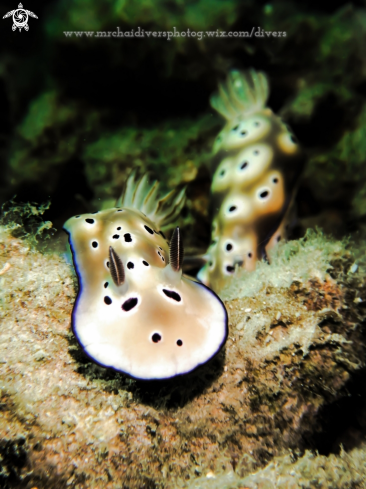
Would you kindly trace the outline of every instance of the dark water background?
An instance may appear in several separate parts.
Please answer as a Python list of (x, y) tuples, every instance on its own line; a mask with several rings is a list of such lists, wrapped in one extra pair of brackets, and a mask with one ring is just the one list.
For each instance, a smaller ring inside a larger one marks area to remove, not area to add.
[[(89, 208), (98, 208), (100, 201), (117, 197), (121, 185), (132, 166), (151, 170), (168, 187), (180, 182), (179, 174), (186, 166), (185, 153), (199, 170), (196, 183), (191, 179), (187, 193), (192, 200), (202, 198), (208, 206), (210, 176), (203, 163), (207, 162), (212, 141), (222, 122), (209, 106), (209, 97), (229, 69), (253, 67), (267, 72), (271, 83), (270, 107), (283, 115), (309, 154), (310, 161), (298, 193), (298, 236), (310, 225), (318, 224), (339, 235), (357, 229), (364, 220), (363, 200), (354, 202), (355, 193), (363, 194), (362, 140), (342, 143), (343, 135), (360, 127), (366, 92), (366, 72), (364, 52), (366, 24), (362, 2), (278, 2), (274, 4), (250, 1), (213, 2), (207, 1), (181, 3), (172, 1), (125, 3), (109, 1), (102, 4), (92, 0), (84, 2), (76, 1), (31, 2), (23, 7), (35, 12), (39, 19), (29, 19), (29, 31), (12, 31), (10, 18), (1, 20), (0, 96), (1, 112), (0, 128), (1, 160), (0, 202), (4, 202), (16, 195), (17, 201), (52, 202), (45, 216), (58, 230), (69, 216)], [(286, 38), (212, 38), (146, 39), (65, 37), (64, 31), (87, 30), (115, 31), (118, 26), (121, 31), (140, 28), (147, 30), (197, 30), (250, 31), (254, 25), (267, 30), (286, 31)], [(143, 147), (135, 160), (130, 150), (116, 150), (114, 159), (106, 156), (110, 145), (105, 137), (121, 133), (121, 141), (127, 138), (131, 147)], [(190, 243), (194, 246), (206, 246), (209, 230), (209, 213), (199, 208), (191, 221), (200, 220), (204, 227)], [(171, 126), (177, 129), (177, 139), (186, 137), (187, 141), (172, 154), (167, 133)], [(93, 160), (94, 143), (101, 141), (102, 152)], [(16, 7), (15, 3), (7, 1), (2, 4), (4, 14)], [(211, 124), (199, 123), (205, 115), (211, 118)], [(148, 133), (151, 142), (141, 144)]]

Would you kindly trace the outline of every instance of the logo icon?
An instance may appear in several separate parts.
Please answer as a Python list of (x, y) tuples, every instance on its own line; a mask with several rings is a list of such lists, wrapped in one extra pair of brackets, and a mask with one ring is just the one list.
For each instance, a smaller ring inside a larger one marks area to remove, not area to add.
[(18, 27), (20, 32), (23, 27), (25, 31), (29, 30), (28, 22), (28, 18), (29, 16), (37, 19), (39, 18), (32, 12), (28, 10), (23, 9), (23, 4), (19, 3), (18, 7), (19, 8), (9, 12), (5, 15), (4, 15), (3, 19), (7, 18), (11, 16), (13, 17), (13, 23), (12, 30), (15, 31)]

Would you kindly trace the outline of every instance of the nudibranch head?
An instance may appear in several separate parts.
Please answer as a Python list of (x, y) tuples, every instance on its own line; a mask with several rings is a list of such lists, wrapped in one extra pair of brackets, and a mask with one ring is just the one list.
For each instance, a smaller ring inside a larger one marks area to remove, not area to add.
[(304, 161), (304, 156), (295, 138), (284, 123), (266, 105), (269, 92), (267, 77), (262, 73), (251, 70), (246, 72), (233, 71), (219, 88), (219, 92), (211, 98), (211, 105), (226, 119), (226, 123), (216, 139), (214, 144), (211, 169), (213, 175), (211, 188), (212, 206), (214, 210), (211, 243), (205, 256), (207, 262), (197, 276), (202, 282), (216, 290), (222, 289), (237, 267), (242, 267), (249, 271), (254, 270), (256, 259), (261, 259), (278, 240), (284, 238), (287, 217)]
[(160, 228), (164, 221), (174, 219), (182, 204), (183, 194), (175, 192), (158, 201), (155, 197), (157, 185), (148, 186), (146, 177), (137, 184), (132, 176), (128, 182), (125, 194), (116, 207), (95, 213), (76, 216), (69, 219), (64, 226), (68, 234), (79, 282), (79, 291), (73, 312), (73, 330), (84, 351), (96, 362), (138, 379), (164, 379), (187, 373), (206, 362), (220, 350), (227, 338), (227, 313), (220, 299), (207, 287), (182, 275), (183, 246), (180, 231), (176, 228), (169, 246)]

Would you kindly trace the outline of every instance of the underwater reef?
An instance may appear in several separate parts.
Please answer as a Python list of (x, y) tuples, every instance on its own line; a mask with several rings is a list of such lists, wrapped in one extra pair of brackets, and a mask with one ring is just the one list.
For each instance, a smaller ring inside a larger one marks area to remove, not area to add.
[(312, 480), (320, 480), (323, 487), (364, 487), (366, 473), (361, 471), (366, 459), (362, 447), (328, 457), (304, 451), (318, 445), (327, 428), (333, 432), (325, 451), (336, 450), (341, 442), (346, 447), (356, 443), (353, 422), (366, 406), (365, 389), (360, 390), (361, 405), (350, 406), (329, 426), (329, 421), (338, 404), (348, 400), (355, 379), (364, 384), (366, 295), (364, 257), (351, 243), (337, 241), (313, 230), (300, 240), (281, 244), (271, 257), (271, 265), (261, 262), (254, 273), (244, 272), (223, 295), (229, 315), (229, 337), (225, 349), (215, 358), (192, 374), (166, 381), (141, 382), (97, 366), (84, 356), (70, 329), (70, 316), (76, 292), (76, 277), (65, 257), (51, 251), (40, 251), (26, 239), (13, 238), (11, 226), (1, 227), (0, 264), (2, 333), (0, 343), (1, 412), (0, 421), (0, 480), (3, 488), (100, 487), (112, 488), (225, 487), (314, 487)]
[[(209, 488), (362, 489), (366, 487), (366, 263), (365, 259), (366, 231), (366, 10), (363, 2), (256, 2), (252, 0), (168, 0), (109, 0), (102, 5), (95, 0), (58, 0), (30, 6), (37, 16), (27, 33), (12, 32), (10, 21), (0, 33), (3, 48), (0, 54), (0, 200), (3, 211), (0, 227), (0, 487), (6, 489), (142, 489)], [(71, 316), (79, 286), (61, 227), (70, 216), (113, 208), (131, 169), (158, 179), (164, 191), (186, 187), (187, 202), (173, 225), (181, 227), (186, 256), (203, 254), (209, 245), (213, 210), (210, 196), (212, 148), (224, 121), (209, 107), (209, 98), (230, 71), (252, 69), (265, 73), (271, 86), (268, 106), (293, 130), (307, 158), (295, 197), (287, 244), (281, 241), (253, 271), (238, 270), (219, 293), (229, 315), (229, 335), (225, 346), (217, 356), (190, 374), (160, 381), (135, 380), (94, 363), (84, 354), (71, 329)], [(113, 31), (118, 27), (123, 31), (139, 28), (147, 30), (249, 31), (254, 27), (287, 33), (281, 38), (175, 37), (171, 39), (97, 39), (63, 35), (64, 31)], [(4, 1), (4, 14), (14, 8), (14, 2)]]

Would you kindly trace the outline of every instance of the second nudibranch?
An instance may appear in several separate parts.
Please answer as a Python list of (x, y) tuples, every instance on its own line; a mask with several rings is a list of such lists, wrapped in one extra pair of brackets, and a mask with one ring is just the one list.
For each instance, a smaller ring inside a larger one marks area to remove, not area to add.
[(179, 228), (176, 228), (169, 246), (160, 228), (174, 220), (181, 209), (184, 201), (184, 192), (174, 191), (163, 198), (156, 198), (158, 187), (157, 181), (150, 186), (146, 175), (141, 181), (135, 181), (133, 174), (127, 182), (127, 188), (122, 198), (117, 202), (116, 207), (91, 214), (78, 215), (69, 219), (63, 227), (67, 231), (79, 282), (79, 291), (74, 307), (72, 319), (73, 330), (85, 353), (102, 366), (109, 367), (138, 379), (164, 379), (187, 373), (206, 362), (220, 350), (227, 338), (227, 313), (221, 300), (207, 287), (182, 275), (183, 246)]
[(211, 170), (213, 174), (211, 189), (213, 215), (211, 243), (205, 255), (206, 263), (196, 277), (217, 292), (223, 288), (238, 266), (250, 271), (255, 269), (256, 261), (266, 256), (266, 252), (277, 242), (285, 237), (286, 219), (289, 213), (298, 181), (304, 162), (303, 154), (295, 138), (287, 126), (266, 106), (269, 90), (267, 78), (263, 73), (252, 70), (247, 72), (231, 71), (226, 82), (219, 87), (219, 92), (211, 98), (211, 104), (227, 121), (214, 144)]

